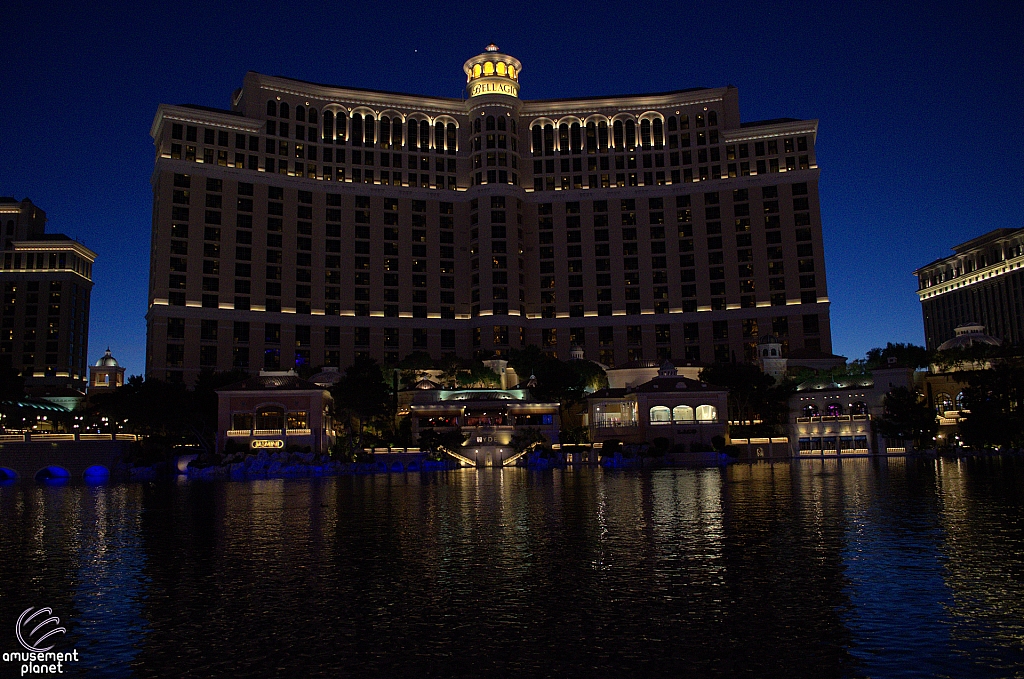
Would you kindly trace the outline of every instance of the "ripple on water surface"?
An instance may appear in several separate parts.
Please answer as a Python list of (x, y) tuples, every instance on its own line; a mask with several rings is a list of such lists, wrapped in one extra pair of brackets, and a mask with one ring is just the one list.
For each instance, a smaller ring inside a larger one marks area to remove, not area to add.
[(0, 624), (13, 623), (28, 606), (50, 606), (69, 630), (61, 645), (77, 648), (83, 661), (68, 676), (479, 676), (911, 676), (999, 677), (1017, 675), (1024, 664), (1022, 464), (1016, 460), (950, 461), (861, 460), (730, 466), (724, 469), (609, 472), (598, 469), (534, 472), (516, 469), (243, 482), (40, 486), (0, 485)]

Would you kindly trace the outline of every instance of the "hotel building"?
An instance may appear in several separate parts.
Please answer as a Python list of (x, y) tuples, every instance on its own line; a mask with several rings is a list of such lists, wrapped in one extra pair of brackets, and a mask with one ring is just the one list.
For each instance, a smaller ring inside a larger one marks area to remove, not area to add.
[(1024, 236), (1024, 229), (1003, 228), (992, 231), (954, 247), (954, 255), (937, 260), (914, 271), (918, 281), (918, 294), (922, 307), (926, 347), (931, 351), (959, 335), (956, 328), (981, 324), (992, 335), (1006, 342), (1018, 344), (1024, 341)]
[(307, 365), (348, 366), (359, 353), (392, 363), (414, 351), (487, 357), (533, 343), (566, 359), (574, 346), (608, 366), (639, 360), (753, 361), (759, 335), (774, 334), (788, 351), (832, 352), (814, 149), (817, 122), (791, 119), (741, 123), (736, 88), (697, 88), (664, 93), (529, 101), (519, 98), (521, 63), (493, 46), (465, 62), (466, 98), (452, 99), (324, 85), (249, 72), (226, 110), (160, 104), (151, 131), (156, 150), (146, 373), (153, 377), (191, 382), (201, 369), (277, 370)]
[(45, 233), (46, 214), (28, 199), (20, 201), (6, 197), (0, 199), (0, 236), (4, 250), (0, 258), (0, 285), (3, 297), (0, 321), (0, 361), (22, 373), (27, 391), (70, 389), (84, 394), (88, 378), (86, 365), (92, 266), (97, 254), (66, 235)]

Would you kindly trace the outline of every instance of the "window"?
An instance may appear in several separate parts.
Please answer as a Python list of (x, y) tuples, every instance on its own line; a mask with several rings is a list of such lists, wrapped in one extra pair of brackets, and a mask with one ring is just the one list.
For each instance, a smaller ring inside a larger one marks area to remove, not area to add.
[(667, 406), (654, 406), (650, 408), (650, 413), (649, 417), (651, 425), (658, 425), (669, 424), (672, 419), (672, 412)]
[(694, 410), (691, 406), (685, 405), (678, 405), (673, 408), (672, 413), (672, 419), (676, 422), (692, 422), (694, 419)]
[(717, 407), (710, 405), (699, 405), (696, 410), (696, 420), (699, 422), (703, 422), (712, 423), (717, 422)]

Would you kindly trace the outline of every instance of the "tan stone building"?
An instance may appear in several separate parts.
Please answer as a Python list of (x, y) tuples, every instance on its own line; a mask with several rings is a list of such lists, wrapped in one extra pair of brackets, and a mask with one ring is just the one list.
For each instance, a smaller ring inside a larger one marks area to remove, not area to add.
[(786, 119), (741, 123), (737, 90), (733, 87), (689, 89), (657, 94), (528, 101), (519, 98), (521, 63), (492, 46), (464, 64), (467, 98), (451, 99), (324, 85), (249, 72), (226, 110), (161, 104), (151, 130), (156, 149), (147, 362), (149, 376), (191, 382), (202, 368), (279, 369), (311, 364), (345, 367), (360, 353), (394, 363), (413, 351), (486, 357), (533, 343), (566, 359), (574, 345), (604, 365), (669, 358), (695, 362), (754, 359), (758, 337), (772, 332), (787, 350), (832, 351), (818, 198), (817, 121)]
[(317, 384), (301, 379), (292, 371), (261, 371), (259, 375), (217, 390), (218, 408), (217, 451), (222, 453), (230, 443), (238, 449), (277, 451), (284, 451), (292, 448), (315, 453), (327, 453), (334, 442), (336, 434), (332, 412), (333, 400), (328, 390)]
[(1024, 343), (1024, 233), (1024, 229), (1004, 229), (995, 230), (954, 247), (954, 255), (937, 260), (914, 271), (918, 281), (918, 294), (922, 307), (926, 346), (931, 351), (958, 336), (957, 327), (980, 323), (995, 337), (1014, 344)]
[(68, 390), (85, 393), (88, 378), (86, 364), (92, 267), (97, 254), (64, 234), (45, 233), (46, 214), (28, 199), (20, 201), (7, 197), (0, 199), (0, 238), (4, 247), (0, 260), (0, 284), (3, 296), (0, 318), (0, 360), (23, 373), (27, 393)]
[(715, 436), (727, 437), (728, 390), (684, 377), (672, 363), (666, 360), (655, 377), (641, 384), (623, 388), (607, 388), (588, 395), (588, 423), (591, 441), (602, 444), (614, 440), (627, 444), (651, 443), (657, 438), (666, 438), (671, 445), (683, 445), (688, 453), (709, 450)]

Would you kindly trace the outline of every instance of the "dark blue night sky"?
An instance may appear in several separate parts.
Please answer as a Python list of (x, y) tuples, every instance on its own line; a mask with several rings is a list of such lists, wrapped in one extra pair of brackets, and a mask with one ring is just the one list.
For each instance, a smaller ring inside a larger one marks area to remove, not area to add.
[(94, 361), (108, 345), (132, 375), (144, 370), (153, 152), (149, 131), (158, 103), (192, 103), (225, 108), (247, 70), (337, 85), (456, 97), (465, 87), (461, 63), (492, 41), (523, 62), (522, 96), (526, 99), (655, 92), (699, 86), (737, 85), (743, 121), (787, 117), (819, 119), (817, 150), (834, 350), (853, 359), (888, 341), (924, 343), (913, 269), (949, 253), (953, 245), (996, 228), (1024, 226), (1024, 60), (1022, 3), (560, 3), (221, 3), (177, 2), (141, 9), (141, 5), (20, 3), (7, 1), (2, 11), (4, 30), (0, 53), (0, 194), (30, 199), (48, 212), (48, 230), (76, 236), (96, 252), (89, 360)]

